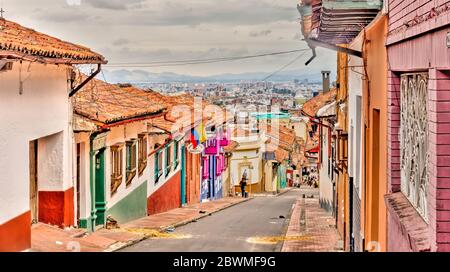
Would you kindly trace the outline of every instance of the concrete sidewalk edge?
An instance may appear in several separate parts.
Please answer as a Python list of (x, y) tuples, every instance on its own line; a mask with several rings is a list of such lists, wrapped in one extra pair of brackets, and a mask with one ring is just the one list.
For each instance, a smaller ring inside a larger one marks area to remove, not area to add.
[[(243, 199), (243, 200), (239, 202), (231, 203), (214, 211), (205, 213), (198, 216), (197, 217), (182, 221), (170, 226), (166, 226), (161, 228), (162, 231), (164, 231), (171, 227), (173, 227), (177, 228), (191, 223), (197, 221), (214, 214), (232, 207), (249, 201), (255, 198), (251, 197), (249, 198)], [(143, 237), (126, 242), (119, 242), (115, 243), (105, 250), (102, 252), (115, 252), (131, 246), (138, 243), (143, 241), (149, 239), (150, 237), (143, 236)]]
[[(294, 202), (290, 210), (287, 218), (289, 219), (287, 220), (286, 220), (283, 226), (283, 236), (286, 237), (287, 237), (290, 224), (291, 224), (291, 219), (294, 211), (297, 204), (297, 201), (301, 199), (301, 197), (298, 197)], [(280, 245), (277, 245), (277, 250), (278, 252), (282, 252), (286, 242), (286, 240), (283, 240), (283, 241), (278, 244)]]

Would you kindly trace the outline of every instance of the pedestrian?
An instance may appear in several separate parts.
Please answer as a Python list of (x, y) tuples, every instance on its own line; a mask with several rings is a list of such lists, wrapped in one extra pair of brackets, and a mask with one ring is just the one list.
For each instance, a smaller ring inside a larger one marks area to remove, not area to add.
[(246, 190), (247, 182), (247, 175), (246, 171), (245, 171), (241, 179), (240, 184), (242, 195), (243, 198), (246, 198), (247, 196)]

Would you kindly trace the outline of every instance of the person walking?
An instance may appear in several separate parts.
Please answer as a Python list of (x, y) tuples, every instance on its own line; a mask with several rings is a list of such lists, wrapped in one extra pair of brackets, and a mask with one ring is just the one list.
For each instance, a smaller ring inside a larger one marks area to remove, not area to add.
[(246, 190), (247, 182), (248, 178), (247, 180), (247, 174), (245, 170), (241, 179), (240, 184), (242, 195), (243, 198), (246, 198), (247, 196)]

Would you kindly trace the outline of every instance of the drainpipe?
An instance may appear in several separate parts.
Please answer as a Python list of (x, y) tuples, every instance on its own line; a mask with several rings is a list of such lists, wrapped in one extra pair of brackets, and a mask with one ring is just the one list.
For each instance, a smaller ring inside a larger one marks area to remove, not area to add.
[[(69, 97), (71, 97), (73, 96), (89, 82), (97, 76), (101, 71), (101, 64), (98, 64), (97, 69), (97, 70), (92, 73), (89, 77), (77, 86), (75, 87), (72, 85), (71, 91), (69, 95)], [(72, 83), (73, 85), (73, 81), (72, 79)]]

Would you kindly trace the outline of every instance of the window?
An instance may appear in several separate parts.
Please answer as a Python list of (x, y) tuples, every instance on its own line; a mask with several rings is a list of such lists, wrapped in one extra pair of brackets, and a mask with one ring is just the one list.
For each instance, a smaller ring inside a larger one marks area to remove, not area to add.
[(136, 174), (137, 162), (136, 164), (137, 150), (136, 152), (137, 146), (137, 141), (130, 141), (126, 143), (126, 186), (130, 185), (132, 181)]
[(165, 154), (165, 176), (167, 177), (170, 173), (172, 169), (172, 149), (171, 145), (170, 145), (166, 147)]
[(117, 191), (122, 182), (123, 174), (123, 162), (122, 158), (123, 154), (123, 150), (122, 146), (118, 145), (116, 145), (111, 147), (111, 196), (115, 194)]
[(139, 171), (139, 175), (140, 177), (143, 173), (147, 165), (147, 136), (145, 135), (139, 135), (138, 144), (138, 153)]
[(203, 162), (202, 169), (202, 175), (203, 179), (205, 179), (209, 178), (209, 158), (207, 157), (202, 157)]
[(159, 182), (159, 180), (161, 177), (163, 173), (163, 154), (162, 149), (155, 154), (155, 184)]
[(428, 112), (427, 108), (428, 90), (428, 78), (426, 74), (406, 74), (401, 76), (400, 105), (401, 103), (400, 112), (401, 117), (400, 128), (400, 147), (401, 159), (400, 163), (401, 175), (401, 189), (404, 194), (425, 220), (428, 218), (427, 211), (427, 199), (429, 171), (428, 166)]
[(178, 167), (179, 163), (179, 143), (180, 142), (176, 141), (174, 143), (174, 160), (173, 165), (174, 165), (173, 169), (176, 169)]

